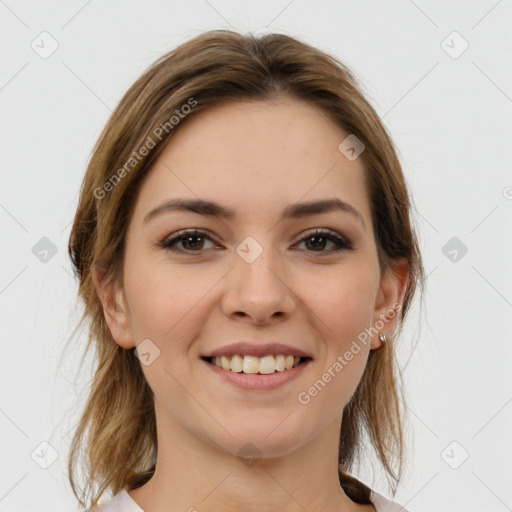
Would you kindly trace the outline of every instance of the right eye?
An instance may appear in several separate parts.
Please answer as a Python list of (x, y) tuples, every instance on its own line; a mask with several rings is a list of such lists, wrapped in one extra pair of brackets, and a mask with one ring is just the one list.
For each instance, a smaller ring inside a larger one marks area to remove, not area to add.
[[(212, 238), (204, 231), (196, 229), (192, 230), (183, 230), (161, 242), (160, 245), (163, 249), (169, 250), (175, 252), (187, 253), (196, 252), (203, 252), (201, 250), (204, 244), (204, 240), (209, 240), (213, 242)], [(176, 248), (177, 243), (187, 244), (189, 248)], [(198, 243), (197, 240), (201, 240)]]

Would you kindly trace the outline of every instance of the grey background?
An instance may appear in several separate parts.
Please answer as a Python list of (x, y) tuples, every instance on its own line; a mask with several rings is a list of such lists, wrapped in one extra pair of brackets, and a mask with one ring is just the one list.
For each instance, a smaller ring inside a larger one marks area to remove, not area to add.
[[(512, 208), (511, 139), (512, 130), (511, 1), (324, 1), (263, 1), (203, 0), (167, 2), (99, 1), (20, 2), (0, 0), (1, 47), (0, 90), (2, 158), (0, 196), (1, 251), (0, 256), (0, 305), (2, 324), (2, 356), (0, 360), (0, 511), (46, 511), (78, 509), (65, 477), (67, 451), (92, 369), (87, 363), (78, 371), (84, 336), (75, 342), (82, 345), (62, 356), (63, 347), (77, 321), (76, 286), (65, 249), (82, 179), (94, 143), (120, 97), (146, 67), (165, 52), (206, 29), (226, 28), (259, 33), (273, 31), (291, 34), (333, 54), (352, 68), (395, 141), (415, 200), (415, 215), (428, 275), (423, 315), (413, 309), (400, 351), (408, 400), (410, 462), (406, 476), (395, 499), (412, 511), (512, 511), (512, 457), (511, 314), (512, 310), (511, 233)], [(384, 481), (371, 458), (358, 476), (388, 496)], [(59, 48), (48, 56), (52, 43)]]

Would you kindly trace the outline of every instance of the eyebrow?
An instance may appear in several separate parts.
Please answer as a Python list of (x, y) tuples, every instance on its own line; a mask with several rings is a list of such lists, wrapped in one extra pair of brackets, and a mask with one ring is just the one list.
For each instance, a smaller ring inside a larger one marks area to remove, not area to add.
[[(162, 214), (170, 212), (191, 212), (206, 216), (213, 216), (226, 219), (232, 219), (237, 216), (235, 210), (219, 204), (215, 202), (203, 199), (195, 199), (173, 198), (167, 200), (147, 213), (143, 221), (144, 225), (152, 219)], [(293, 219), (335, 211), (340, 211), (348, 213), (357, 218), (366, 230), (366, 227), (363, 216), (355, 207), (348, 203), (336, 198), (305, 202), (300, 202), (292, 204), (283, 209), (280, 215), (279, 220)]]

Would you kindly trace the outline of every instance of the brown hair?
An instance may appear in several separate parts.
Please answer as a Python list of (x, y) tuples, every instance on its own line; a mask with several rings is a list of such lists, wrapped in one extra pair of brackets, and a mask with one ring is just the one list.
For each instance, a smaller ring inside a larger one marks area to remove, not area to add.
[[(226, 30), (214, 30), (201, 34), (168, 53), (152, 64), (124, 95), (97, 141), (85, 175), (68, 248), (79, 282), (79, 295), (86, 306), (77, 328), (89, 319), (87, 353), (94, 341), (97, 364), (86, 404), (72, 441), (68, 469), (73, 492), (83, 506), (89, 496), (93, 507), (108, 488), (114, 495), (127, 486), (131, 489), (144, 485), (155, 469), (157, 450), (156, 424), (152, 393), (133, 350), (125, 350), (115, 343), (103, 317), (103, 310), (92, 279), (92, 267), (101, 268), (112, 283), (120, 279), (123, 261), (125, 235), (136, 196), (145, 175), (174, 132), (189, 119), (211, 106), (243, 100), (269, 100), (285, 95), (306, 101), (328, 120), (364, 143), (363, 160), (372, 213), (372, 218), (381, 271), (390, 270), (394, 259), (405, 257), (409, 264), (409, 277), (402, 307), (401, 328), (418, 283), (423, 288), (424, 274), (418, 245), (410, 216), (410, 200), (401, 167), (391, 139), (374, 109), (364, 97), (352, 72), (336, 58), (287, 35), (270, 34), (257, 37)], [(401, 412), (398, 379), (393, 336), (380, 349), (371, 351), (363, 376), (351, 400), (344, 409), (339, 449), (340, 484), (349, 497), (359, 503), (369, 503), (369, 488), (347, 473), (360, 458), (363, 432), (367, 434), (389, 478), (393, 480), (393, 495), (402, 475), (404, 454), (403, 416)], [(83, 494), (78, 495), (76, 467), (82, 459), (86, 479)], [(179, 122), (174, 129), (171, 120), (174, 113)]]

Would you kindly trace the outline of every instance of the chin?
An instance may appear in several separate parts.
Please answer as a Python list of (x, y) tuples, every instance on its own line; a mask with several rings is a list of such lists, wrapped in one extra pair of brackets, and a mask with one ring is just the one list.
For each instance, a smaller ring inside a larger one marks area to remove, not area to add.
[(241, 425), (226, 427), (232, 437), (227, 434), (221, 439), (210, 439), (218, 448), (234, 456), (251, 460), (253, 459), (279, 457), (284, 456), (292, 452), (300, 446), (305, 434), (292, 429), (290, 429), (290, 425), (284, 426), (285, 421), (279, 426), (279, 422), (259, 422), (255, 429), (255, 422), (245, 428)]

